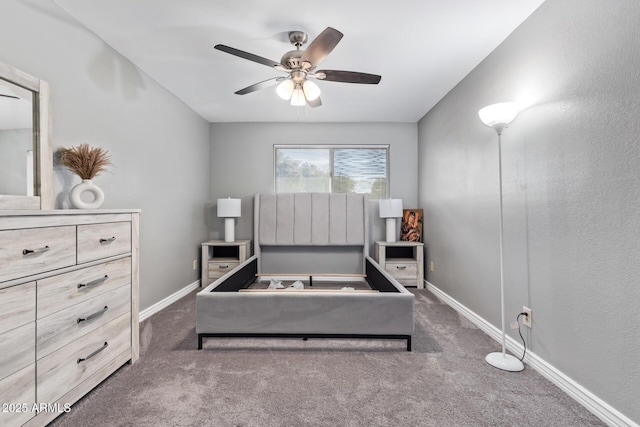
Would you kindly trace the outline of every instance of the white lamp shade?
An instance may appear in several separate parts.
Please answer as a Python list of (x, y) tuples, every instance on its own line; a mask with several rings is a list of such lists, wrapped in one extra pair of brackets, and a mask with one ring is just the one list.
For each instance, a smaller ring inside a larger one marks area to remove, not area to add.
[(290, 101), (292, 106), (303, 106), (307, 103), (306, 102), (303, 90), (301, 85), (296, 85), (296, 86), (291, 97), (291, 101)]
[(222, 198), (224, 199), (217, 199), (217, 216), (223, 218), (241, 217), (241, 199)]
[(380, 218), (397, 218), (402, 217), (403, 209), (402, 199), (379, 199), (379, 212)]
[(289, 100), (290, 99), (294, 89), (295, 84), (294, 83), (291, 79), (286, 79), (279, 84), (276, 89), (276, 92), (278, 96), (285, 100)]
[(308, 101), (312, 101), (316, 99), (320, 96), (321, 92), (319, 87), (313, 82), (308, 80), (306, 80), (303, 85), (303, 89), (304, 93), (305, 96)]
[(516, 117), (519, 111), (518, 103), (512, 102), (504, 102), (487, 106), (481, 109), (478, 113), (481, 120), (486, 126), (493, 128), (499, 131), (503, 129), (507, 125)]

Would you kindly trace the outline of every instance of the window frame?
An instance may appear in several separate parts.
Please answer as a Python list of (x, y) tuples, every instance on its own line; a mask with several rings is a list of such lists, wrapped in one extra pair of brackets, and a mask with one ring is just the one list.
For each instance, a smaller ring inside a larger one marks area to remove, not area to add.
[[(273, 149), (273, 185), (274, 193), (278, 194), (277, 181), (277, 153), (278, 149), (329, 149), (330, 177), (330, 190), (327, 194), (334, 193), (333, 189), (334, 169), (334, 149), (384, 149), (386, 154), (386, 193), (383, 198), (389, 198), (391, 185), (390, 144), (274, 144)], [(370, 193), (362, 193), (370, 195), (370, 201), (376, 201), (380, 199), (372, 198)]]

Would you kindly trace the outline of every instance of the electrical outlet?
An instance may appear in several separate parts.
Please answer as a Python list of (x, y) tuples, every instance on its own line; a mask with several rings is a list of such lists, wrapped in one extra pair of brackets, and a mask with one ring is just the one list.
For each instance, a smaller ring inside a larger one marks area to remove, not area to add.
[(197, 270), (197, 259), (193, 259), (193, 261), (192, 266), (193, 270)]
[(432, 272), (434, 272), (434, 263), (435, 262), (431, 261), (429, 263), (429, 270)]
[(527, 314), (523, 317), (523, 325), (528, 326), (526, 327), (532, 328), (532, 311), (531, 309), (524, 306), (523, 307), (522, 312)]

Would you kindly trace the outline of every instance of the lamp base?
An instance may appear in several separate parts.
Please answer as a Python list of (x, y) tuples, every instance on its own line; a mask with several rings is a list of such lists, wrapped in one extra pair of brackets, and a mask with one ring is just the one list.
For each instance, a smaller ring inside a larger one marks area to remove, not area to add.
[(389, 242), (396, 242), (396, 219), (394, 218), (386, 218), (386, 241)]
[(234, 222), (235, 219), (232, 217), (229, 217), (225, 218), (225, 237), (224, 241), (227, 242), (234, 242), (235, 239), (234, 232), (235, 225)]
[(485, 357), (485, 361), (491, 365), (497, 368), (502, 370), (514, 372), (518, 372), (524, 370), (524, 366), (522, 362), (517, 358), (511, 355), (500, 352), (494, 352), (489, 354)]

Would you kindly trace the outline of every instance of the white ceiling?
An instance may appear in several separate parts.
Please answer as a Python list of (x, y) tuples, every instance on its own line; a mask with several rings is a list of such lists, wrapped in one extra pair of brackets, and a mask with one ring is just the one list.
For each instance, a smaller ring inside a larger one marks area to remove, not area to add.
[[(545, 0), (346, 0), (303, 1), (269, 0), (56, 0), (57, 4), (203, 117), (211, 122), (416, 122), (492, 51)], [(274, 87), (244, 95), (234, 95), (235, 91), (255, 83), (285, 74), (274, 69), (215, 50), (214, 45), (223, 44), (276, 61), (287, 51), (293, 49), (288, 40), (288, 31), (299, 30), (307, 31), (310, 41), (329, 25), (345, 34), (339, 44), (318, 68), (356, 71), (382, 75), (380, 85), (365, 85), (320, 81), (323, 105), (317, 108), (293, 107), (276, 96)]]

